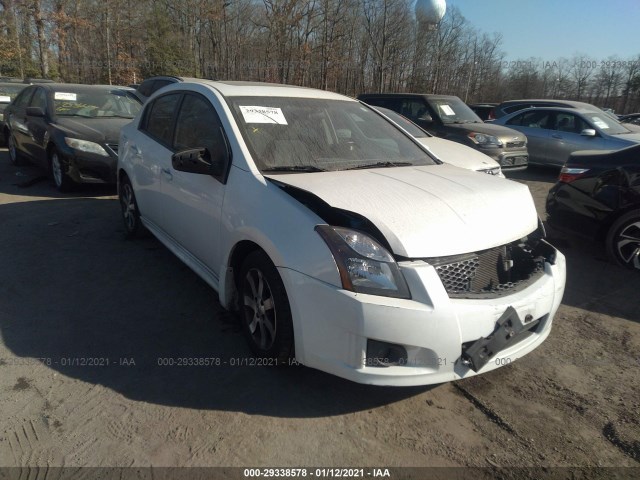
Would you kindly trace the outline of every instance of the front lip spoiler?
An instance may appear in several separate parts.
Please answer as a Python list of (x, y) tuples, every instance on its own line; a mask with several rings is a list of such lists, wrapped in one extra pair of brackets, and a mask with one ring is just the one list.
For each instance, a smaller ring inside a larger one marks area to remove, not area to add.
[(461, 357), (461, 361), (476, 373), (490, 361), (496, 354), (505, 349), (518, 342), (533, 329), (538, 326), (540, 320), (525, 319), (524, 324), (514, 308), (510, 306), (506, 309), (504, 314), (497, 321), (495, 330), (487, 337), (479, 339), (466, 348)]

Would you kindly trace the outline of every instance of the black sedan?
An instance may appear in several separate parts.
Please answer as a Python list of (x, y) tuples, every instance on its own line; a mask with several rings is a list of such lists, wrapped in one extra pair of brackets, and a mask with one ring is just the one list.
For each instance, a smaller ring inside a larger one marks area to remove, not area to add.
[(20, 93), (5, 110), (5, 137), (8, 143), (11, 163), (18, 164), (24, 157), (49, 171), (59, 191), (65, 191), (80, 183), (116, 183), (117, 152), (120, 128), (131, 121), (141, 108), (141, 103), (129, 89), (108, 86), (60, 84), (52, 83), (29, 86)]
[[(5, 122), (4, 119), (4, 111), (8, 105), (21, 91), (27, 87), (27, 85), (23, 83), (10, 82), (6, 82), (2, 81), (0, 84), (0, 132), (4, 131)], [(0, 134), (0, 143), (4, 142), (4, 136)]]
[(560, 230), (568, 230), (606, 243), (607, 252), (614, 261), (621, 265), (640, 271), (640, 144), (622, 150), (605, 152), (587, 151), (573, 153), (562, 169), (557, 183), (549, 192), (546, 205), (549, 225)]

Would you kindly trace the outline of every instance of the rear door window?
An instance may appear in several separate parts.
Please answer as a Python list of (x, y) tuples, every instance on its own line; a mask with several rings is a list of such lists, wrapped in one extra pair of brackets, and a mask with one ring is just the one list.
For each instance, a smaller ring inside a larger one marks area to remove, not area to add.
[(547, 129), (552, 128), (550, 120), (550, 112), (543, 110), (536, 110), (523, 113), (514, 117), (505, 123), (508, 125), (514, 125), (532, 128)]

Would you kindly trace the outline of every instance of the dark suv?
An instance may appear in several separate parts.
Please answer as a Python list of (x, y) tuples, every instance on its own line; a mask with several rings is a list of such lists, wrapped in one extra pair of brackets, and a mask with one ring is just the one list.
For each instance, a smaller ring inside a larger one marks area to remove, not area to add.
[(404, 93), (400, 94), (383, 93), (381, 94), (360, 94), (357, 99), (372, 105), (383, 107), (393, 110), (408, 118), (433, 135), (469, 146), (476, 149), (492, 158), (500, 164), (503, 171), (523, 170), (527, 167), (528, 161), (527, 140), (524, 134), (506, 127), (485, 123), (457, 96)]
[(183, 82), (185, 78), (173, 76), (154, 76), (146, 79), (136, 87), (135, 95), (144, 103), (151, 95), (164, 86), (175, 83)]

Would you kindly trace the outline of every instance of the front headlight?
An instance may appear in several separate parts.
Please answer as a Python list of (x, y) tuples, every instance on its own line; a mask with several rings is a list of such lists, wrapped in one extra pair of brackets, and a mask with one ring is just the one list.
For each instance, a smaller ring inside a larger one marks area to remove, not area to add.
[(100, 145), (96, 143), (89, 141), (72, 138), (65, 138), (65, 143), (70, 147), (84, 152), (91, 153), (104, 156), (109, 156), (105, 149)]
[(366, 234), (358, 231), (340, 227), (333, 227), (326, 225), (318, 225), (316, 230), (327, 244), (333, 255), (339, 271), (343, 288), (354, 292), (408, 299), (411, 298), (407, 284), (397, 264), (391, 254), (377, 242)]
[(497, 137), (490, 135), (474, 132), (468, 133), (468, 136), (475, 144), (483, 146), (495, 146), (499, 147), (503, 145), (501, 141)]

